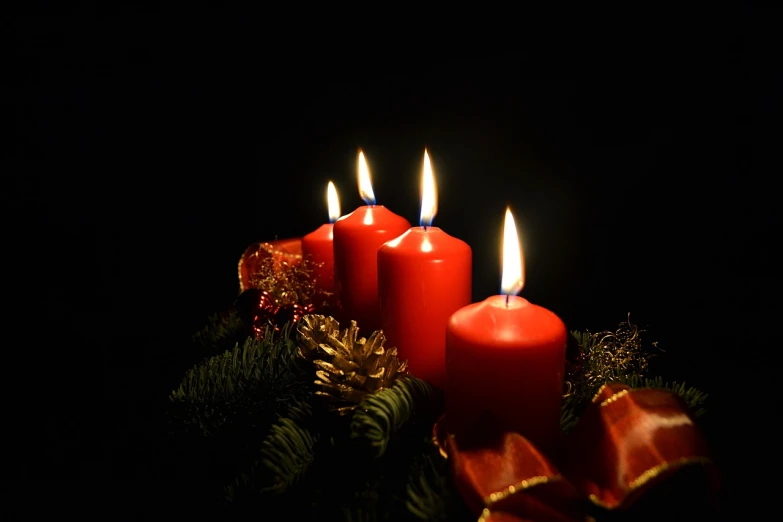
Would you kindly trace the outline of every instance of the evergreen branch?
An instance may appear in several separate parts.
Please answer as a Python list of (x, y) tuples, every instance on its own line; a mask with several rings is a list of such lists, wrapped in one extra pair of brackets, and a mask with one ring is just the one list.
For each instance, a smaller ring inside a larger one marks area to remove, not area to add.
[(475, 516), (463, 501), (452, 480), (448, 462), (435, 450), (431, 438), (423, 441), (423, 450), (418, 453), (409, 469), (409, 473), (405, 490), (404, 504), (408, 514), (417, 520), (438, 521), (468, 521), (475, 520)]
[(231, 483), (224, 486), (224, 498), (234, 510), (247, 510), (247, 513), (255, 513), (255, 504), (261, 495), (267, 494), (278, 495), (286, 492), (303, 478), (315, 460), (314, 456), (318, 435), (311, 430), (313, 412), (310, 403), (299, 401), (290, 405), (284, 416), (279, 416), (277, 420), (270, 428), (259, 446), (256, 442), (254, 454), (249, 458), (250, 464), (244, 463), (244, 470)]
[(565, 435), (570, 432), (577, 423), (579, 419), (578, 409), (579, 405), (577, 397), (573, 395), (569, 395), (563, 399), (561, 410), (561, 419), (560, 421), (561, 429)]
[(377, 515), (373, 512), (364, 510), (360, 508), (343, 508), (342, 513), (342, 520), (345, 522), (376, 522), (378, 519)]
[(188, 371), (180, 384), (168, 397), (175, 407), (174, 416), (183, 422), (185, 428), (197, 427), (207, 436), (241, 414), (254, 418), (261, 412), (276, 412), (279, 405), (304, 396), (309, 389), (307, 381), (308, 374), (296, 355), (296, 346), (291, 334), (291, 324), (286, 324), (278, 335), (269, 327), (262, 340), (247, 338), (241, 346), (237, 343), (233, 350), (211, 357)]
[(411, 376), (407, 376), (397, 380), (391, 388), (386, 388), (367, 396), (354, 413), (350, 425), (350, 436), (352, 440), (358, 441), (369, 450), (373, 458), (379, 458), (384, 454), (391, 439), (414, 415), (419, 407), (423, 406), (429, 401), (433, 401), (435, 397), (435, 389), (427, 382)]
[(357, 488), (353, 495), (348, 497), (347, 502), (341, 504), (339, 511), (339, 517), (345, 522), (375, 522), (388, 519), (387, 513), (380, 506), (381, 500), (386, 490), (379, 477), (372, 477)]
[(662, 377), (645, 378), (633, 375), (619, 379), (619, 382), (635, 388), (659, 388), (668, 390), (679, 396), (687, 405), (692, 415), (697, 418), (702, 416), (706, 411), (705, 407), (708, 397), (708, 395), (694, 387), (688, 387), (685, 383), (669, 382), (665, 382)]
[[(425, 457), (417, 460), (412, 467), (406, 488), (407, 497), (405, 501), (405, 505), (409, 512), (419, 519), (428, 521), (447, 520), (447, 513), (446, 486), (442, 466), (438, 466), (430, 455), (426, 455)], [(440, 461), (445, 460), (440, 457)]]
[(247, 473), (243, 473), (234, 479), (233, 483), (224, 486), (224, 497), (226, 501), (236, 503), (241, 498), (241, 494), (252, 488), (255, 480), (255, 472), (251, 468), (251, 471)]
[(301, 402), (290, 406), (288, 416), (280, 418), (271, 428), (268, 436), (261, 444), (261, 464), (272, 476), (271, 483), (261, 489), (262, 493), (281, 494), (287, 491), (304, 477), (315, 459), (315, 445), (319, 436), (306, 427), (312, 415), (312, 408), (309, 403)]
[(570, 333), (577, 343), (582, 350), (587, 351), (591, 345), (592, 335), (588, 332), (582, 332), (574, 330), (570, 332)]
[(247, 337), (247, 332), (246, 325), (235, 309), (223, 314), (215, 314), (208, 318), (208, 323), (198, 332), (193, 337), (194, 343), (204, 348), (210, 349), (219, 348), (229, 342), (231, 346)]
[[(659, 388), (669, 390), (682, 398), (695, 418), (701, 417), (706, 411), (705, 406), (708, 398), (707, 394), (693, 387), (687, 387), (685, 383), (667, 382), (661, 377), (648, 378), (636, 375), (619, 376), (612, 381), (628, 385), (632, 388)], [(564, 398), (561, 409), (561, 430), (566, 434), (571, 431), (578, 421), (589, 401), (585, 401), (582, 396), (570, 395)]]

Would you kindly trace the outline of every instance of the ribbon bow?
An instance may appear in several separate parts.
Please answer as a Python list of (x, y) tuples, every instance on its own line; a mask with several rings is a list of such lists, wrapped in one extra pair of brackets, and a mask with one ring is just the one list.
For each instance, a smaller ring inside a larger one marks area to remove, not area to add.
[(311, 303), (301, 304), (297, 303), (281, 305), (268, 291), (252, 288), (242, 292), (236, 301), (235, 306), (245, 323), (252, 326), (253, 334), (259, 339), (263, 338), (267, 328), (271, 327), (275, 331), (279, 332), (281, 327), (287, 323), (296, 323), (305, 315), (314, 313), (316, 307)]
[(446, 436), (443, 447), (449, 460), (456, 487), (467, 504), (479, 517), (479, 522), (570, 522), (600, 519), (607, 512), (650, 515), (655, 510), (661, 511), (661, 519), (669, 519), (675, 510), (679, 520), (688, 508), (701, 517), (714, 499), (718, 484), (717, 468), (709, 458), (705, 441), (682, 401), (674, 393), (661, 389), (633, 389), (623, 384), (607, 384), (602, 387), (584, 413), (572, 433), (566, 436), (557, 457), (557, 465), (520, 434), (488, 429), (479, 445), (459, 444), (454, 436)]
[(284, 272), (286, 268), (297, 267), (302, 263), (302, 247), (301, 238), (284, 239), (251, 244), (243, 253), (238, 264), (238, 273), (240, 292), (254, 287), (253, 280), (265, 260), (272, 260), (271, 268), (273, 272), (280, 273)]

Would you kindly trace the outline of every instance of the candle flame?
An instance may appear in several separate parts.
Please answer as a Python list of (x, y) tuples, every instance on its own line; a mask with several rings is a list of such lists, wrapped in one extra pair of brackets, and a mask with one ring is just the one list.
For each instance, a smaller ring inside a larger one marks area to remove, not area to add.
[(421, 198), (420, 226), (426, 227), (431, 225), (437, 212), (437, 191), (428, 151), (425, 149), (422, 175)]
[(367, 205), (375, 205), (376, 202), (371, 182), (369, 169), (363, 151), (360, 150), (358, 157), (358, 184), (361, 197)]
[(340, 205), (338, 195), (334, 183), (329, 180), (327, 190), (327, 202), (328, 206), (329, 218), (330, 223), (334, 223), (340, 216)]
[(501, 294), (506, 295), (518, 295), (524, 286), (524, 267), (521, 247), (513, 215), (508, 207), (505, 214), (503, 245), (503, 258), (501, 289)]

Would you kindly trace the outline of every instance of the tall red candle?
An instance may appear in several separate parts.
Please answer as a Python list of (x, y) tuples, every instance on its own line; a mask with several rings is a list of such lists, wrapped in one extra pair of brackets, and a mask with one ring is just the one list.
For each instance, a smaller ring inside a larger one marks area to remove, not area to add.
[(333, 238), (336, 295), (341, 309), (339, 313), (340, 321), (356, 320), (363, 335), (367, 336), (381, 328), (378, 288), (377, 256), (379, 247), (386, 242), (399, 236), (411, 226), (406, 219), (375, 203), (375, 198), (372, 188), (369, 171), (363, 152), (360, 151), (358, 161), (359, 190), (362, 198), (367, 204), (340, 218), (334, 223)]
[(471, 302), (472, 272), (472, 251), (466, 243), (431, 225), (437, 210), (437, 199), (434, 179), (428, 154), (425, 150), (422, 183), (422, 201), (420, 226), (411, 228), (400, 236), (384, 244), (378, 251), (378, 287), (382, 328), (390, 346), (397, 346), (401, 359), (407, 359), (409, 368), (412, 374), (439, 387), (445, 386), (445, 350), (446, 326), (450, 315)]
[(330, 222), (322, 225), (317, 229), (302, 238), (302, 254), (304, 260), (309, 260), (312, 268), (312, 276), (314, 280), (315, 293), (314, 302), (315, 306), (327, 305), (331, 303), (334, 292), (334, 261), (333, 238), (333, 224), (340, 216), (339, 200), (333, 182), (329, 181), (327, 188), (327, 202)]
[(553, 450), (560, 436), (560, 412), (562, 399), (567, 329), (561, 319), (552, 312), (517, 296), (524, 283), (522, 258), (513, 217), (507, 209), (505, 222), (502, 295), (490, 297), (482, 302), (469, 305), (454, 313), (448, 321), (446, 340), (446, 415), (449, 431), (457, 436), (482, 429), (478, 422), (482, 415), (489, 414), (513, 431), (520, 433), (544, 451)]

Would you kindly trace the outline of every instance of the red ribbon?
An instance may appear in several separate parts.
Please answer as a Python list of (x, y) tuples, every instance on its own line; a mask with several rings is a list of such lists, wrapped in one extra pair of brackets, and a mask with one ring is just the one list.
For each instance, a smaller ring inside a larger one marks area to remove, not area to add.
[[(589, 520), (605, 511), (633, 513), (633, 508), (661, 505), (676, 490), (689, 500), (700, 499), (697, 505), (707, 507), (714, 498), (718, 485), (718, 470), (710, 459), (704, 439), (680, 398), (673, 393), (662, 389), (633, 389), (623, 384), (608, 384), (601, 389), (581, 417), (573, 432), (566, 436), (556, 457), (557, 465), (520, 434), (507, 432), (489, 424), (480, 439), (463, 440), (460, 446), (453, 435), (445, 437), (443, 448), (449, 459), (455, 484), (464, 500), (479, 517), (480, 522), (569, 522)], [(682, 514), (681, 505), (672, 505), (672, 509)], [(436, 425), (436, 434), (443, 430)]]
[(290, 238), (273, 241), (254, 243), (249, 246), (241, 256), (238, 266), (238, 274), (240, 286), (240, 293), (252, 287), (251, 280), (263, 260), (269, 258), (273, 260), (275, 270), (283, 270), (285, 266), (298, 266), (302, 260), (302, 253), (301, 238)]
[(242, 319), (252, 327), (253, 332), (257, 339), (263, 339), (267, 328), (271, 327), (273, 331), (279, 332), (283, 325), (287, 323), (297, 323), (303, 316), (316, 312), (313, 303), (281, 305), (267, 291), (251, 288), (241, 293), (237, 300), (235, 305)]

